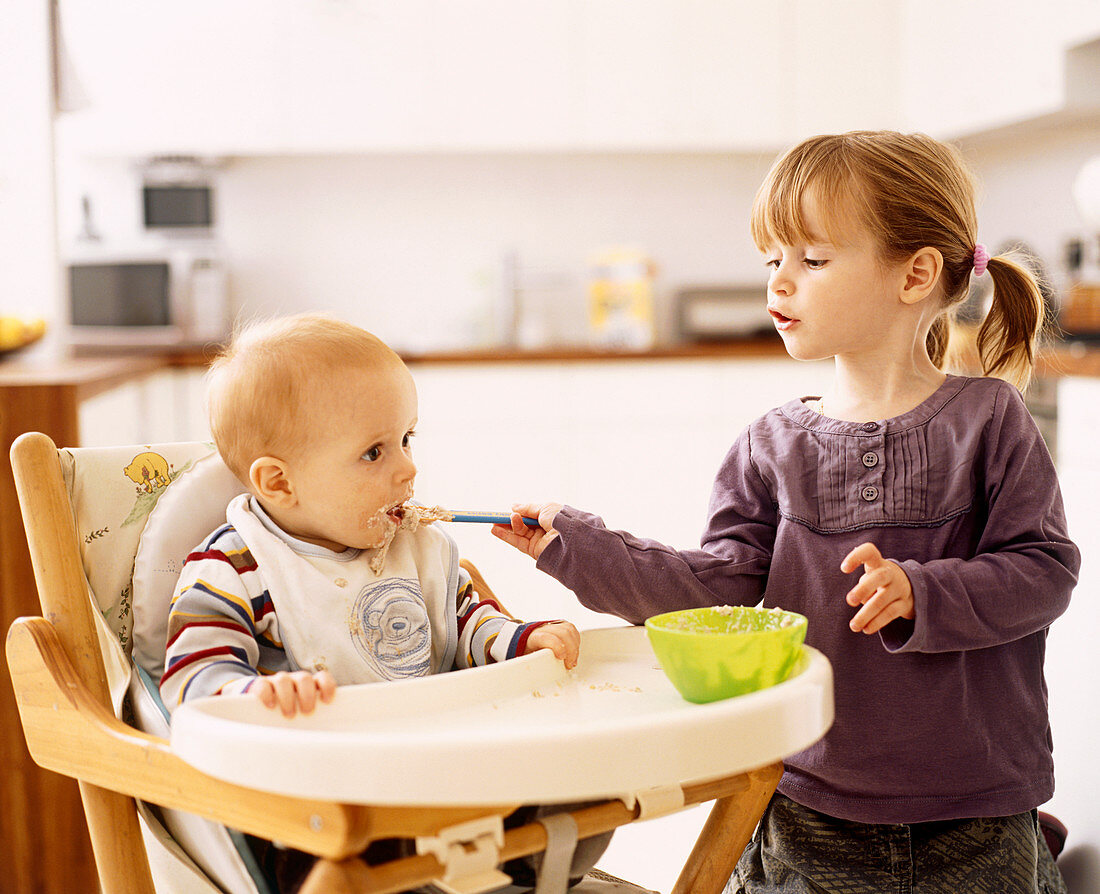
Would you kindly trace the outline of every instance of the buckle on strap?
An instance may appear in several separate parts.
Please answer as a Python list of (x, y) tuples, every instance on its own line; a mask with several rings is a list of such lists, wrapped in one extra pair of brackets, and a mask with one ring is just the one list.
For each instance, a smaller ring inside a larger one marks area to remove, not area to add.
[(444, 868), (443, 877), (432, 883), (450, 894), (483, 894), (511, 883), (510, 877), (497, 869), (504, 842), (503, 819), (499, 816), (489, 816), (450, 826), (441, 830), (434, 836), (417, 836), (416, 841), (417, 854), (432, 854)]

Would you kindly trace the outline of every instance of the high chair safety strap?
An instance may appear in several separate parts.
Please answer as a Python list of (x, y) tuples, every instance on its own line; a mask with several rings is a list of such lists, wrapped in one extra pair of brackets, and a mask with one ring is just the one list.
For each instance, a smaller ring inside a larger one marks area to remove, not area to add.
[(545, 828), (547, 836), (547, 845), (544, 852), (536, 886), (535, 894), (565, 894), (569, 885), (569, 875), (578, 839), (578, 826), (570, 813), (567, 812), (538, 818), (538, 822)]

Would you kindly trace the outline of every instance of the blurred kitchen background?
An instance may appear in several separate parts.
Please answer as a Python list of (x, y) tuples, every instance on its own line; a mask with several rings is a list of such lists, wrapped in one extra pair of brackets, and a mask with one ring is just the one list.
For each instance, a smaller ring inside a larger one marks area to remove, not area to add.
[[(756, 0), (407, 0), (202, 0), (173, 4), (133, 0), (25, 0), (5, 6), (0, 55), (0, 314), (46, 321), (45, 338), (0, 363), (0, 384), (65, 369), (73, 356), (133, 358), (135, 373), (79, 403), (79, 440), (87, 445), (206, 437), (201, 403), (204, 348), (242, 316), (326, 310), (374, 331), (406, 356), (422, 393), (418, 492), (428, 501), (495, 508), (519, 499), (562, 499), (603, 513), (610, 523), (687, 547), (698, 539), (713, 471), (740, 427), (776, 403), (820, 388), (829, 366), (787, 360), (763, 311), (765, 270), (748, 234), (748, 214), (757, 185), (777, 153), (810, 133), (869, 128), (920, 130), (958, 143), (982, 181), (979, 238), (992, 249), (1022, 244), (1046, 278), (1056, 334), (1029, 400), (1062, 472), (1072, 529), (1087, 558), (1071, 613), (1052, 628), (1048, 664), (1060, 789), (1049, 806), (1071, 829), (1063, 865), (1073, 894), (1100, 890), (1100, 780), (1091, 750), (1100, 730), (1093, 681), (1100, 677), (1097, 550), (1100, 483), (1095, 436), (1100, 424), (1100, 6), (1099, 0)], [(562, 615), (586, 626), (613, 622), (580, 609), (566, 592), (480, 531), (459, 531), (460, 542), (518, 614)], [(604, 868), (666, 890), (694, 832), (695, 814), (620, 831)], [(148, 369), (150, 354), (171, 359)]]

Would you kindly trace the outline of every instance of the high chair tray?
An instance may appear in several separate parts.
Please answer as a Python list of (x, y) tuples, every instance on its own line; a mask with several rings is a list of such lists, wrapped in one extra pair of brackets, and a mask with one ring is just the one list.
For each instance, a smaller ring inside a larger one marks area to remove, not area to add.
[(492, 666), (394, 682), (341, 687), (330, 704), (320, 704), (312, 714), (288, 719), (247, 696), (215, 696), (184, 704), (173, 714), (171, 746), (182, 759), (211, 776), (266, 791), (350, 803), (408, 805), (547, 803), (616, 797), (657, 786), (703, 781), (769, 764), (813, 744), (828, 729), (833, 717), (831, 666), (822, 654), (807, 646), (792, 678), (768, 689), (709, 704), (691, 704), (682, 699), (660, 669), (642, 627), (616, 627), (582, 632), (579, 666), (569, 672), (545, 650)]

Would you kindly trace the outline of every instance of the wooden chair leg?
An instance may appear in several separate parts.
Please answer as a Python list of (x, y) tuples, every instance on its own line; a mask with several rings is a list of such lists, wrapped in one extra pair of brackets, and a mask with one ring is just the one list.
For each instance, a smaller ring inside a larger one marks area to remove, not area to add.
[(362, 894), (383, 889), (386, 881), (377, 877), (377, 872), (358, 857), (339, 861), (324, 859), (318, 860), (299, 889), (299, 894)]
[(81, 781), (79, 787), (87, 819), (102, 894), (154, 894), (154, 886), (138, 819), (134, 800), (128, 796)]
[(672, 894), (720, 894), (751, 837), (756, 826), (772, 796), (783, 772), (783, 766), (780, 762), (751, 771), (747, 774), (749, 783), (744, 790), (717, 800), (675, 885)]

